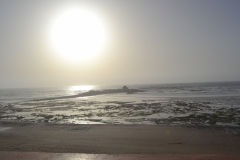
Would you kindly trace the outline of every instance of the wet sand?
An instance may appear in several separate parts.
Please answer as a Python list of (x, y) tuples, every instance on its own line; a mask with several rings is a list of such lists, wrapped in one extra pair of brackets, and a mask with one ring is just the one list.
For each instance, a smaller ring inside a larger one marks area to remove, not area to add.
[(38, 124), (10, 123), (0, 123), (2, 130), (0, 133), (0, 151), (17, 151), (40, 152), (76, 153), (115, 154), (240, 154), (240, 135), (233, 135), (231, 130), (228, 131), (221, 129), (192, 128), (163, 126), (145, 125), (60, 125)]
[(178, 155), (174, 154), (170, 155), (171, 154), (159, 155), (161, 154), (156, 155), (152, 155), (126, 154), (115, 155), (97, 154), (89, 154), (69, 153), (58, 153), (28, 152), (8, 152), (0, 151), (1, 160), (40, 160), (44, 159), (51, 160), (77, 160), (75, 159), (84, 160), (238, 160), (240, 159), (240, 155), (218, 154), (220, 155), (212, 154), (200, 154), (192, 155), (194, 154), (182, 155)]

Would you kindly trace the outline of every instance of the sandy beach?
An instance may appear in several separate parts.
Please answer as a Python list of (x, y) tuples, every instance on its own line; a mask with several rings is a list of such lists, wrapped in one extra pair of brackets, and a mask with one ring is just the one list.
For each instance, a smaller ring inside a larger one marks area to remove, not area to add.
[(58, 125), (15, 123), (0, 123), (0, 151), (16, 151), (39, 152), (75, 153), (114, 154), (240, 154), (240, 135), (234, 135), (236, 129), (230, 130), (217, 128), (213, 129), (201, 128), (172, 127), (168, 126), (144, 125)]
[(240, 159), (240, 155), (220, 154), (156, 154), (153, 155), (149, 154), (116, 154), (112, 155), (106, 154), (93, 154), (71, 153), (58, 153), (36, 152), (12, 152), (0, 151), (1, 160), (33, 160), (31, 159), (40, 160), (44, 159), (51, 160), (77, 160), (75, 159), (82, 160), (127, 160), (159, 160), (190, 160), (238, 160)]

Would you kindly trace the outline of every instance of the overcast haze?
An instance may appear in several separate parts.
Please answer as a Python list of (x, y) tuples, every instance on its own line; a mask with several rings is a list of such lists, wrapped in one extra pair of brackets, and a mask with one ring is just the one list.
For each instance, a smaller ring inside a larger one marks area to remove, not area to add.
[[(19, 87), (34, 87), (61, 86), (83, 84), (131, 84), (164, 83), (200, 82), (213, 81), (240, 81), (240, 1), (236, 0), (201, 0), (197, 1), (177, 0), (153, 1), (149, 0), (113, 1), (106, 1), (102, 0), (94, 1), (58, 1), (54, 0), (50, 1), (41, 0), (37, 1), (31, 0), (0, 0), (0, 88)], [(69, 5), (84, 5), (94, 9), (104, 20), (108, 29), (109, 35), (109, 43), (99, 59), (96, 62), (88, 64), (79, 64), (71, 65), (57, 59), (51, 52), (48, 45), (47, 40), (48, 25), (58, 9)]]

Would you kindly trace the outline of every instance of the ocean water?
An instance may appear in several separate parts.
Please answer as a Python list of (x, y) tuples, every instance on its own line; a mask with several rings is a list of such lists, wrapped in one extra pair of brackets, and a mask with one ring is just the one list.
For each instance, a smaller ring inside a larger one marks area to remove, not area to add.
[(0, 89), (0, 121), (22, 122), (41, 123), (68, 124), (138, 124), (161, 125), (176, 125), (193, 126), (216, 127), (229, 127), (240, 128), (240, 82), (222, 82), (220, 83), (200, 83), (178, 84), (141, 85), (127, 86), (130, 88), (139, 89), (144, 92), (139, 92), (131, 94), (121, 93), (102, 94), (87, 96), (80, 96), (70, 97), (73, 95), (80, 95), (91, 90), (103, 90), (108, 89), (121, 88), (121, 86), (76, 86), (61, 88), (45, 88), (23, 89)]

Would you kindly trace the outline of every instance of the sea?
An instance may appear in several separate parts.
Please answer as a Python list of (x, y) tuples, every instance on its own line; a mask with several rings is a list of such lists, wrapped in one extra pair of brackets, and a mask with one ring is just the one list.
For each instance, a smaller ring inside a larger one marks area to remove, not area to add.
[[(225, 127), (240, 128), (240, 82), (212, 82), (210, 83), (196, 83), (162, 84), (134, 85), (128, 85), (127, 88), (141, 90), (141, 92), (127, 93), (115, 93), (105, 94), (104, 90), (113, 89), (121, 89), (123, 86), (102, 86), (86, 85), (52, 88), (0, 89), (0, 122), (44, 123), (51, 124), (128, 124), (161, 125), (199, 127)], [(97, 95), (77, 96), (93, 90), (99, 91)]]

